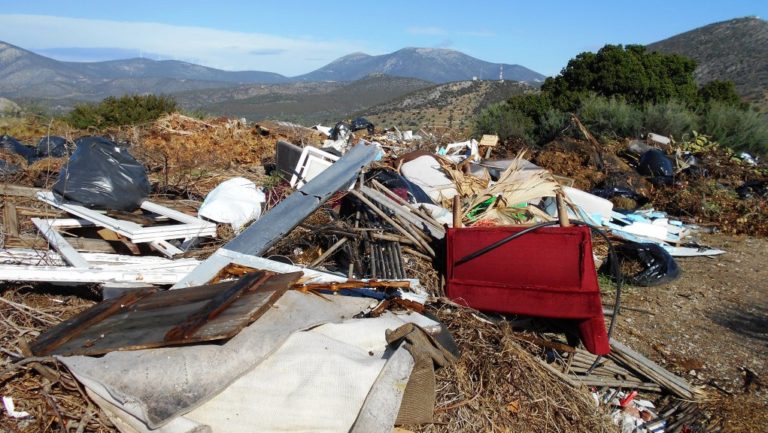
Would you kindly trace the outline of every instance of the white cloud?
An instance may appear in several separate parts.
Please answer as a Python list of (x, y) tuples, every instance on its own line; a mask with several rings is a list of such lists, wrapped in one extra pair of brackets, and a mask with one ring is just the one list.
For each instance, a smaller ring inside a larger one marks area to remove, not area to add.
[(459, 34), (467, 36), (480, 37), (491, 37), (495, 36), (495, 33), (491, 31), (482, 29), (481, 30), (471, 31), (465, 31), (459, 32)]
[(413, 26), (407, 28), (406, 31), (411, 34), (420, 35), (444, 35), (448, 33), (446, 30), (439, 27), (429, 26)]
[[(67, 48), (113, 48), (156, 53), (166, 58), (186, 61), (227, 70), (260, 70), (292, 75), (306, 73), (348, 53), (366, 50), (356, 42), (285, 37), (277, 35), (228, 31), (202, 27), (182, 26), (150, 22), (128, 22), (109, 20), (86, 19), (39, 15), (0, 14), (0, 40), (25, 48), (43, 50)], [(303, 63), (296, 59), (304, 59)]]

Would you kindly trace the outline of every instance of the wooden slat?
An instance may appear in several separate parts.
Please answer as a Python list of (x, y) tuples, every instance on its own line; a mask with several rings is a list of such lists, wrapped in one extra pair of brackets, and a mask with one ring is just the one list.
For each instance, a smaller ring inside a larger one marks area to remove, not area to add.
[(12, 203), (6, 201), (3, 208), (3, 219), (4, 231), (6, 236), (13, 237), (18, 237), (19, 235), (18, 218), (15, 205)]
[(12, 184), (0, 183), (0, 195), (10, 196), (27, 197), (34, 198), (36, 195), (36, 193), (42, 191), (41, 189)]
[(48, 241), (51, 247), (57, 251), (63, 258), (66, 262), (72, 266), (85, 268), (90, 267), (87, 261), (68, 243), (66, 239), (57, 232), (55, 227), (54, 227), (46, 220), (36, 218), (32, 218), (31, 220), (41, 233)]

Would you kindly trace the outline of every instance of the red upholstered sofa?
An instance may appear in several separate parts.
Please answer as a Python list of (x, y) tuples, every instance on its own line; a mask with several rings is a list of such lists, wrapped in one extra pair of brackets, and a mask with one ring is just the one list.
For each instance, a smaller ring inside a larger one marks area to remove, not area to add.
[(604, 319), (598, 283), (592, 253), (590, 229), (583, 226), (561, 227), (543, 227), (512, 240), (486, 253), (463, 263), (457, 264), (461, 259), (514, 233), (521, 231), (525, 227), (504, 226), (490, 227), (449, 229), (447, 233), (447, 274), (446, 293), (448, 297), (459, 303), (484, 311), (563, 319), (573, 319), (578, 326), (581, 339), (588, 351), (601, 356), (610, 352)]

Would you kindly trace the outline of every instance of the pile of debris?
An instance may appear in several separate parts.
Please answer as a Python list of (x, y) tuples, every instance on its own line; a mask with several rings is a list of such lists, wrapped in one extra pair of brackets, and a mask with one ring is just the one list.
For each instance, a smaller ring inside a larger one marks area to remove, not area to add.
[[(254, 125), (222, 119), (205, 121), (172, 114), (144, 130), (118, 130), (111, 137), (82, 137), (64, 145), (53, 185), (2, 184), (4, 229), (0, 254), (0, 277), (5, 287), (0, 300), (5, 323), (0, 391), (9, 417), (2, 425), (19, 432), (56, 430), (145, 432), (240, 431), (391, 431), (395, 425), (415, 431), (613, 431), (672, 432), (701, 428), (700, 390), (611, 337), (620, 309), (621, 284), (657, 285), (680, 277), (675, 257), (714, 256), (725, 252), (698, 244), (696, 236), (703, 228), (649, 208), (619, 211), (615, 197), (629, 197), (618, 185), (588, 192), (583, 188), (631, 169), (624, 161), (604, 155), (596, 144), (571, 148), (585, 156), (574, 161), (596, 167), (593, 177), (574, 178), (579, 167), (550, 172), (557, 150), (540, 150), (530, 162), (523, 151), (508, 159), (488, 159), (501, 145), (496, 135), (450, 143), (394, 130), (376, 134), (375, 126), (363, 119), (312, 128), (278, 122)], [(616, 281), (615, 303), (605, 318), (597, 270)], [(650, 183), (666, 173), (650, 172), (622, 178)], [(659, 409), (636, 392), (669, 396)], [(18, 156), (25, 145), (4, 139)], [(632, 200), (641, 201), (638, 186), (632, 184)]]

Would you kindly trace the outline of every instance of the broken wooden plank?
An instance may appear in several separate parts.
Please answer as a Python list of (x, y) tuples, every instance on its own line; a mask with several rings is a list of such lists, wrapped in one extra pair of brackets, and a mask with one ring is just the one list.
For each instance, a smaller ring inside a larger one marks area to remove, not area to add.
[(50, 220), (45, 220), (38, 218), (31, 218), (32, 222), (49, 243), (52, 248), (58, 252), (69, 265), (76, 267), (86, 268), (90, 267), (87, 261), (68, 243), (66, 239), (57, 232), (55, 227), (51, 226)]
[(143, 227), (133, 222), (115, 219), (97, 211), (75, 204), (63, 202), (55, 197), (51, 192), (45, 191), (37, 194), (38, 199), (94, 224), (111, 230), (130, 239), (133, 243), (142, 243), (160, 240), (207, 236), (216, 237), (216, 224), (199, 219), (148, 201), (142, 203), (141, 208), (179, 222), (179, 224)]
[(176, 261), (167, 267), (157, 267), (153, 269), (146, 269), (146, 265), (141, 265), (143, 269), (135, 269), (118, 267), (102, 269), (94, 268), (80, 268), (61, 266), (0, 265), (0, 280), (7, 281), (59, 283), (98, 283), (121, 282), (134, 282), (163, 285), (174, 284), (180, 280), (197, 266), (198, 260), (187, 262)]
[[(88, 322), (88, 327), (72, 325), (84, 321), (78, 316), (50, 329), (41, 335), (31, 348), (36, 355), (50, 354), (69, 355), (97, 355), (116, 350), (132, 350), (226, 339), (232, 337), (267, 311), (287, 289), (301, 277), (302, 273), (271, 275), (262, 272), (255, 276), (246, 276), (252, 283), (254, 278), (260, 280), (262, 276), (268, 277), (254, 290), (246, 290), (254, 285), (248, 285), (234, 301), (224, 306), (217, 302), (219, 296), (238, 286), (239, 280), (178, 290), (156, 292), (142, 297), (128, 308), (110, 309), (111, 315), (99, 313), (107, 307), (100, 306), (105, 302), (93, 306), (97, 313), (87, 311), (82, 313)], [(189, 332), (171, 332), (173, 328), (182, 327), (193, 322), (196, 329), (188, 329)], [(213, 318), (208, 315), (212, 301), (218, 312)], [(52, 349), (48, 349), (48, 342), (65, 341)], [(66, 338), (71, 329), (78, 331), (72, 337)], [(98, 317), (99, 321), (88, 319), (89, 315)], [(198, 315), (205, 310), (205, 318)], [(199, 317), (203, 319), (202, 323), (196, 323)]]
[(25, 197), (34, 198), (38, 192), (43, 191), (39, 188), (35, 188), (19, 185), (3, 183), (0, 183), (0, 195), (10, 196)]
[(4, 232), (6, 236), (13, 237), (18, 237), (19, 233), (18, 218), (15, 205), (12, 203), (6, 201), (3, 208), (3, 220)]
[(668, 390), (679, 397), (688, 399), (692, 399), (695, 394), (695, 390), (685, 379), (670, 372), (644, 356), (638, 352), (615, 340), (610, 339), (611, 353), (609, 357), (631, 369), (636, 371)]
[(293, 289), (301, 291), (322, 290), (336, 291), (346, 289), (375, 288), (411, 288), (411, 283), (407, 280), (361, 280), (359, 281), (350, 280), (343, 282), (312, 283), (295, 285)]

